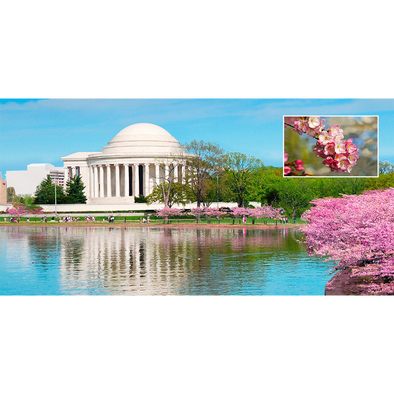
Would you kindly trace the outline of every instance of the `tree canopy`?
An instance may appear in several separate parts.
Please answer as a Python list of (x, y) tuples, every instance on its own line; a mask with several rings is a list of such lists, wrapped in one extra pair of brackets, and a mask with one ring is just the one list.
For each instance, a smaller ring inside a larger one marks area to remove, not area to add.
[(77, 176), (70, 178), (67, 183), (66, 186), (67, 203), (72, 204), (82, 204), (86, 203), (86, 197), (84, 194), (85, 185), (83, 183), (80, 175), (77, 175)]
[(212, 177), (221, 174), (223, 171), (223, 157), (224, 151), (218, 144), (194, 140), (189, 144), (185, 144), (186, 151), (194, 155), (193, 157), (187, 157), (186, 164), (188, 169), (186, 174), (187, 180), (191, 190), (194, 195), (197, 202), (197, 206), (199, 206), (208, 200), (208, 196), (212, 191)]
[(86, 198), (83, 192), (85, 187), (81, 179), (80, 175), (76, 176), (72, 178), (67, 182), (66, 189), (66, 194), (61, 186), (55, 186), (52, 182), (49, 174), (37, 187), (36, 192), (34, 198), (34, 204), (55, 204), (55, 187), (56, 189), (56, 202), (60, 204), (80, 204), (86, 202)]

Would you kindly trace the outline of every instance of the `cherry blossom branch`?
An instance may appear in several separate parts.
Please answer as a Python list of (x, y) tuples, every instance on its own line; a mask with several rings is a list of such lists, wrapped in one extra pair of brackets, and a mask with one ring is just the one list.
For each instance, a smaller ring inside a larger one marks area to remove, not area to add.
[(306, 134), (317, 141), (313, 149), (317, 157), (323, 158), (322, 164), (328, 166), (331, 170), (339, 173), (344, 172), (350, 173), (356, 163), (359, 156), (358, 149), (353, 142), (353, 139), (347, 139), (345, 142), (343, 131), (338, 125), (332, 125), (327, 131), (325, 128), (326, 119), (320, 119), (320, 117), (307, 116), (305, 117), (301, 117), (294, 121), (294, 125), (291, 125), (285, 122), (284, 124), (290, 127), (300, 135)]

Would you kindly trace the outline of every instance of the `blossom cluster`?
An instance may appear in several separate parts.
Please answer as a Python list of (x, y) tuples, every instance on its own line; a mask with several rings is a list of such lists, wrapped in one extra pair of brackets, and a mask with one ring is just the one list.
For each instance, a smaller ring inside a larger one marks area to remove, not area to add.
[(310, 136), (316, 138), (319, 134), (319, 133), (323, 131), (325, 127), (324, 123), (327, 121), (323, 119), (321, 120), (320, 121), (320, 117), (300, 117), (298, 120), (294, 121), (294, 128), (296, 132), (300, 135), (304, 134), (304, 133)]
[(388, 294), (393, 287), (394, 271), (394, 188), (365, 192), (361, 195), (345, 196), (341, 198), (328, 198), (318, 199), (311, 202), (313, 206), (310, 211), (304, 212), (302, 219), (307, 221), (308, 225), (302, 230), (306, 236), (306, 242), (308, 253), (326, 257), (336, 261), (335, 270), (341, 270), (352, 267), (352, 277), (370, 277), (370, 286), (365, 283), (363, 290), (365, 294)]
[(312, 117), (301, 117), (294, 122), (294, 126), (289, 125), (300, 135), (306, 134), (317, 140), (315, 147), (313, 149), (317, 157), (323, 158), (322, 163), (330, 168), (331, 170), (339, 173), (344, 172), (351, 172), (358, 159), (358, 149), (351, 138), (346, 140), (344, 138), (343, 130), (337, 125), (333, 125), (326, 131), (324, 123), (326, 120), (310, 116)]
[(348, 172), (350, 173), (357, 161), (358, 157), (358, 149), (353, 142), (353, 139), (344, 140), (343, 130), (337, 125), (333, 125), (327, 130), (320, 132), (317, 143), (313, 149), (318, 157), (324, 158), (323, 164), (331, 168), (331, 171), (339, 172)]
[[(289, 157), (285, 150), (284, 155), (284, 168), (283, 166), (285, 176), (289, 176), (294, 175), (298, 176), (300, 175), (309, 176), (309, 174), (305, 174), (303, 165), (303, 161), (299, 159), (294, 161), (293, 162), (288, 160), (290, 158)], [(301, 174), (300, 174), (295, 171), (301, 172)]]

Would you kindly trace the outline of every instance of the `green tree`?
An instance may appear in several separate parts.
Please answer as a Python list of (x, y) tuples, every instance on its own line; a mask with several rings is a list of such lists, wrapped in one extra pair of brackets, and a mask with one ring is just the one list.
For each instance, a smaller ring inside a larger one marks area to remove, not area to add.
[(380, 174), (378, 178), (367, 178), (365, 181), (365, 189), (368, 190), (374, 190), (385, 189), (394, 187), (394, 172), (389, 173), (381, 174)]
[(251, 187), (254, 176), (258, 170), (264, 167), (264, 165), (262, 161), (250, 155), (246, 155), (238, 152), (233, 152), (225, 155), (224, 160), (225, 171), (226, 171), (228, 183), (234, 195), (239, 207), (245, 207), (247, 204), (247, 199), (250, 187)]
[(86, 197), (84, 194), (85, 185), (83, 183), (80, 175), (72, 177), (68, 180), (66, 185), (67, 203), (72, 204), (82, 204), (86, 203)]
[[(168, 184), (164, 182), (154, 188), (151, 194), (147, 196), (148, 202), (150, 204), (154, 202), (159, 202), (164, 203), (170, 208), (175, 204), (180, 204), (184, 205), (190, 201), (194, 202), (195, 200), (194, 194), (188, 185), (177, 182), (173, 183), (170, 188)], [(165, 194), (162, 193), (164, 189)]]
[[(34, 198), (34, 204), (55, 204), (55, 185), (51, 181), (49, 174), (37, 187), (36, 192)], [(66, 203), (66, 197), (64, 193), (63, 188), (59, 186), (56, 186), (56, 195), (57, 203)]]
[(310, 180), (286, 178), (282, 183), (280, 188), (278, 191), (279, 205), (283, 207), (286, 211), (293, 219), (300, 216), (304, 211), (310, 207), (310, 201), (314, 199), (314, 191), (311, 187)]
[(275, 168), (271, 167), (266, 169), (263, 174), (260, 185), (261, 190), (260, 194), (262, 203), (276, 207), (278, 207), (279, 201), (279, 196), (278, 192), (280, 189), (280, 184), (286, 180), (283, 177), (283, 168)]
[(379, 174), (386, 174), (393, 173), (394, 171), (394, 164), (393, 164), (388, 161), (379, 161)]
[(187, 158), (186, 163), (188, 169), (186, 173), (187, 181), (195, 197), (198, 207), (207, 202), (208, 196), (212, 191), (213, 187), (212, 185), (213, 177), (222, 173), (223, 167), (223, 155), (224, 151), (217, 145), (219, 144), (193, 140), (190, 144), (185, 144), (186, 151), (194, 155)]
[(158, 161), (157, 164), (159, 166), (159, 170), (155, 180), (157, 187), (156, 185), (155, 189), (160, 187), (161, 191), (156, 190), (155, 195), (151, 198), (161, 198), (158, 196), (162, 196), (162, 201), (164, 203), (165, 207), (169, 207), (171, 202), (171, 197), (174, 193), (173, 188), (177, 188), (176, 184), (178, 183), (176, 177), (176, 169), (180, 161), (184, 163), (185, 159), (182, 152), (178, 155), (171, 156), (163, 160)]

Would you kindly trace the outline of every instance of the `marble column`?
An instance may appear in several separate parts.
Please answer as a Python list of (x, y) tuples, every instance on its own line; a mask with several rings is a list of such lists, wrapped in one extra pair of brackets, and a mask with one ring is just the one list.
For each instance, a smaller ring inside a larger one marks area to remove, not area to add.
[(160, 183), (160, 167), (159, 165), (155, 165), (155, 186), (159, 185)]
[(98, 175), (98, 166), (96, 165), (93, 166), (94, 170), (94, 197), (97, 198), (99, 194), (99, 189), (98, 184), (99, 186)]
[(187, 167), (184, 165), (182, 166), (183, 170), (183, 179), (182, 183), (185, 184), (186, 184), (187, 178)]
[(149, 170), (149, 164), (145, 164), (144, 167), (144, 195), (145, 197), (150, 194), (149, 189), (150, 191), (150, 187)]
[(105, 166), (101, 165), (97, 168), (99, 168), (99, 175), (100, 181), (99, 194), (100, 198), (103, 198), (104, 196), (104, 189), (105, 191), (104, 184), (104, 167)]
[(125, 164), (124, 166), (125, 174), (125, 197), (129, 197), (130, 196), (129, 189), (129, 164)]
[(179, 171), (180, 169), (180, 181), (183, 185), (185, 182), (184, 166), (184, 165), (181, 165)]
[(140, 165), (136, 164), (133, 166), (134, 170), (134, 197), (138, 197), (139, 195), (139, 166)]
[(107, 197), (112, 197), (112, 186), (111, 169), (111, 165), (109, 164), (107, 164)]
[(173, 177), (174, 175), (174, 183), (179, 181), (178, 176), (178, 166), (176, 163), (174, 166)]
[(167, 165), (165, 165), (164, 170), (165, 175), (164, 180), (164, 182), (168, 182), (169, 180), (169, 166)]
[(92, 166), (89, 167), (90, 178), (89, 187), (90, 185), (89, 192), (89, 197), (94, 197), (94, 167)]
[(116, 193), (116, 197), (120, 197), (120, 171), (119, 164), (115, 164), (115, 179)]

